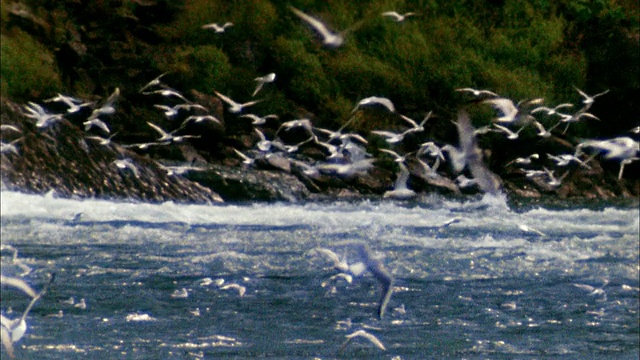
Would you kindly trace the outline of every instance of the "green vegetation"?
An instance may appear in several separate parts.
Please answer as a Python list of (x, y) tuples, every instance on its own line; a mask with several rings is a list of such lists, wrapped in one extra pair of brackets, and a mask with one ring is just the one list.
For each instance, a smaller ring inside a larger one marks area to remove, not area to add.
[(38, 97), (61, 90), (62, 86), (52, 54), (48, 49), (26, 33), (16, 30), (11, 36), (0, 35), (0, 55), (2, 60), (0, 64), (0, 72), (2, 79), (2, 96), (21, 98), (26, 97)]
[[(330, 125), (345, 121), (357, 99), (373, 95), (389, 97), (402, 113), (422, 114), (432, 109), (442, 116), (449, 116), (465, 99), (453, 90), (458, 87), (486, 88), (517, 100), (542, 96), (549, 104), (580, 101), (574, 86), (593, 93), (612, 88), (612, 93), (593, 109), (603, 119), (612, 118), (618, 129), (634, 126), (640, 107), (634, 100), (640, 89), (639, 21), (640, 5), (628, 0), (569, 1), (528, 0), (440, 1), (397, 1), (387, 0), (363, 2), (298, 0), (290, 4), (323, 20), (335, 31), (345, 31), (346, 43), (336, 50), (321, 47), (316, 33), (293, 14), (285, 3), (266, 0), (239, 2), (194, 0), (190, 1), (158, 2), (158, 6), (145, 8), (133, 2), (104, 4), (84, 18), (82, 9), (67, 13), (65, 1), (52, 5), (45, 1), (31, 0), (32, 9), (41, 16), (49, 10), (58, 15), (51, 19), (56, 42), (68, 41), (71, 33), (77, 32), (97, 63), (79, 62), (93, 80), (107, 81), (100, 89), (132, 82), (127, 72), (104, 77), (105, 71), (129, 67), (150, 79), (154, 73), (173, 71), (182, 91), (194, 88), (211, 94), (216, 90), (247, 101), (256, 77), (271, 72), (278, 73), (277, 84), (264, 91), (266, 111), (291, 111), (302, 107)], [(51, 52), (61, 43), (36, 42), (33, 36), (19, 31), (8, 31), (3, 25), (2, 58), (3, 95), (21, 98), (50, 93), (61, 86)], [(416, 11), (420, 14), (399, 24), (379, 15), (385, 10)], [(124, 49), (134, 48), (131, 54), (109, 57), (100, 41), (121, 42)], [(154, 41), (136, 39), (140, 31), (133, 26), (121, 26), (137, 16), (139, 25), (156, 34)], [(207, 23), (235, 23), (224, 34), (201, 28)], [(114, 22), (124, 31), (112, 33)], [(8, 17), (3, 9), (3, 24)]]

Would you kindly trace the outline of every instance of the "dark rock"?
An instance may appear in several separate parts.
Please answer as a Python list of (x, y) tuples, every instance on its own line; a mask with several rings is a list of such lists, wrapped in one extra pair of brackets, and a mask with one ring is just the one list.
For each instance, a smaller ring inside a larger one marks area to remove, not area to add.
[(279, 171), (246, 169), (241, 167), (230, 167), (215, 165), (200, 171), (189, 171), (183, 175), (187, 178), (208, 187), (216, 189), (225, 201), (283, 201), (294, 202), (308, 199), (311, 194), (304, 184), (293, 175)]
[[(92, 197), (115, 199), (129, 199), (153, 202), (175, 201), (180, 202), (210, 203), (223, 201), (219, 195), (207, 188), (179, 176), (169, 176), (161, 166), (153, 160), (139, 155), (113, 142), (103, 145), (97, 140), (86, 137), (86, 133), (65, 119), (55, 122), (45, 128), (36, 128), (32, 120), (24, 116), (19, 105), (2, 99), (2, 123), (14, 125), (22, 130), (17, 142), (18, 154), (7, 152), (1, 154), (2, 185), (5, 189), (35, 193), (46, 193), (53, 190), (58, 196), (83, 198)], [(124, 171), (115, 164), (119, 160), (126, 160), (133, 165), (131, 169)], [(13, 139), (8, 139), (9, 133), (3, 133), (3, 142), (17, 140), (12, 132)]]

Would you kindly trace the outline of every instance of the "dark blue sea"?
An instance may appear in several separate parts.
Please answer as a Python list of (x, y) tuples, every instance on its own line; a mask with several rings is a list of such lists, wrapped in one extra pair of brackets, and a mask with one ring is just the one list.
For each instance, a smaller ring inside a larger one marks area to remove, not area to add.
[[(2, 251), (2, 274), (21, 277), (38, 291), (55, 272), (55, 280), (27, 316), (28, 331), (15, 345), (18, 359), (213, 359), (228, 358), (329, 359), (340, 358), (385, 359), (639, 359), (639, 208), (610, 206), (551, 209), (533, 206), (513, 210), (499, 197), (457, 201), (433, 196), (411, 203), (374, 200), (329, 203), (218, 205), (145, 204), (102, 200), (74, 200), (1, 191), (1, 242), (18, 250), (16, 261), (6, 249)], [(375, 316), (381, 289), (369, 272), (351, 282), (329, 278), (338, 273), (317, 249), (324, 248), (349, 256), (352, 243), (366, 243), (394, 277), (394, 291), (384, 318)], [(30, 299), (16, 289), (2, 287), (2, 313), (9, 318), (18, 318)], [(377, 337), (387, 350), (382, 350), (362, 337), (345, 344), (346, 336), (361, 329)], [(84, 298), (86, 309), (78, 305)]]

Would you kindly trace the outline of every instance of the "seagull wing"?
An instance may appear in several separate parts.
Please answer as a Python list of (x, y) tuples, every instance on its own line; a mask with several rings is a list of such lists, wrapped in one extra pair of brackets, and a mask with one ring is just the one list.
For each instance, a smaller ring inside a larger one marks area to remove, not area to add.
[(329, 31), (325, 24), (316, 19), (293, 7), (290, 7), (293, 12), (304, 21), (308, 23), (312, 27), (325, 39), (326, 39), (335, 35)]
[(147, 122), (147, 124), (155, 130), (161, 135), (161, 139), (169, 138), (170, 136), (167, 132), (158, 126), (150, 122)]
[(387, 269), (385, 268), (380, 260), (373, 258), (368, 247), (364, 244), (358, 244), (358, 251), (367, 268), (381, 285), (381, 295), (377, 312), (378, 318), (382, 319), (393, 292), (393, 277)]
[(218, 97), (229, 105), (233, 107), (234, 107), (241, 105), (237, 103), (230, 98), (216, 91), (215, 92)]
[(403, 18), (404, 17), (395, 11), (387, 11), (382, 13), (382, 16), (385, 16), (394, 18), (394, 20), (399, 21), (401, 21)]

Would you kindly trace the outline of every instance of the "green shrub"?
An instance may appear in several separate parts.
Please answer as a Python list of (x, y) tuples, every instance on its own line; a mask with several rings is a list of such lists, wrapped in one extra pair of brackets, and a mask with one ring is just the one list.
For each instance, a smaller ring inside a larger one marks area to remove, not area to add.
[(17, 30), (7, 34), (0, 35), (0, 51), (1, 55), (0, 72), (2, 79), (2, 95), (16, 99), (39, 98), (60, 91), (62, 86), (52, 53), (44, 46), (29, 35)]
[(226, 54), (214, 45), (203, 45), (195, 47), (187, 46), (177, 48), (173, 65), (167, 64), (170, 69), (173, 68), (182, 73), (190, 87), (206, 93), (212, 93), (213, 89), (223, 89), (226, 85), (229, 78), (233, 73), (233, 71)]

